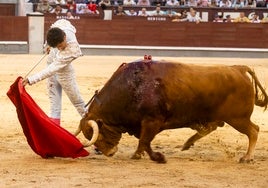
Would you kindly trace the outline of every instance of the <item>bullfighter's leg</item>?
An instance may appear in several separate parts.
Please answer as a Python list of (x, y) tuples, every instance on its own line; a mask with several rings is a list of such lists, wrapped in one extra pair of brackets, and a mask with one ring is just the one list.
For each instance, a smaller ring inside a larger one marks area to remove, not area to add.
[(254, 152), (258, 136), (259, 128), (259, 126), (253, 123), (248, 119), (236, 119), (228, 122), (230, 125), (240, 132), (247, 135), (249, 140), (249, 143), (247, 152), (240, 160), (241, 163), (245, 162), (249, 162), (253, 161), (254, 157)]
[(222, 127), (224, 124), (224, 122), (220, 121), (216, 121), (218, 122), (212, 122), (205, 124), (207, 125), (202, 125), (198, 124), (194, 126), (191, 127), (196, 130), (197, 130), (197, 133), (189, 138), (184, 144), (182, 148), (182, 151), (187, 150), (192, 146), (193, 146), (196, 141), (207, 135), (213, 131), (217, 129), (218, 126)]
[(134, 154), (133, 153), (132, 159), (140, 159), (144, 152), (145, 151), (147, 152), (150, 157), (150, 159), (159, 163), (166, 163), (165, 157), (162, 153), (158, 152), (154, 152), (151, 147), (151, 141), (154, 139), (155, 135), (159, 133), (160, 132), (160, 128), (163, 123), (161, 120), (156, 120), (151, 118), (147, 118), (141, 122), (141, 131), (139, 140), (139, 144), (137, 149)]

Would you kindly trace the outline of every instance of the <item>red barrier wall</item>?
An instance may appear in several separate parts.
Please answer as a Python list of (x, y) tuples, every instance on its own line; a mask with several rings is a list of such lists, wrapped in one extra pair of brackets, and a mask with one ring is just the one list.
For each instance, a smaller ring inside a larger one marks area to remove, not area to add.
[[(78, 20), (70, 20), (77, 27), (77, 37), (80, 43), (80, 44), (103, 45), (131, 45), (154, 46), (199, 47), (227, 47), (250, 48), (268, 48), (268, 24), (238, 23), (220, 23), (206, 22), (197, 24), (195, 23), (171, 22), (170, 18), (165, 21), (148, 21), (148, 18), (138, 17), (117, 17), (110, 21), (87, 17), (82, 17)], [(52, 17), (46, 17), (45, 22), (45, 28), (47, 29), (51, 23), (56, 20)]]
[(0, 16), (0, 27), (1, 25), (0, 34), (0, 41), (28, 41), (28, 17), (9, 16)]
[[(236, 23), (217, 23), (207, 22), (198, 24), (192, 23), (176, 23), (172, 22), (168, 19), (165, 21), (150, 21), (146, 18), (136, 17), (126, 17), (114, 18), (110, 21), (103, 20), (97, 17), (82, 17), (77, 20), (69, 20), (77, 27), (77, 37), (80, 44), (103, 45), (134, 45), (153, 46), (198, 47), (227, 47), (250, 48), (268, 48), (268, 24)], [(0, 32), (0, 41), (28, 41), (28, 17), (0, 16), (0, 23), (1, 27)], [(45, 31), (49, 28), (50, 24), (56, 20), (56, 16), (45, 16)]]

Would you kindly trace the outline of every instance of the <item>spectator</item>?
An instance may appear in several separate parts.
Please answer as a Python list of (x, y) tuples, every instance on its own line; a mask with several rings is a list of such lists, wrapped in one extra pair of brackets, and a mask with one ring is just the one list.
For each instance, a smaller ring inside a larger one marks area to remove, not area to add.
[(136, 5), (136, 2), (133, 0), (124, 0), (123, 3), (123, 5), (128, 6), (132, 6)]
[(244, 0), (234, 0), (232, 7), (237, 8), (241, 8), (245, 7), (245, 5)]
[(197, 0), (188, 0), (188, 6), (191, 7), (197, 7)]
[(178, 12), (175, 17), (177, 17), (171, 21), (174, 22), (182, 22), (187, 21), (187, 18), (188, 14), (186, 9), (182, 10), (179, 14)]
[(266, 7), (266, 0), (256, 0), (256, 7)]
[(97, 10), (97, 6), (95, 2), (91, 0), (90, 0), (87, 5), (88, 9), (90, 10), (91, 14), (98, 14), (99, 12)]
[[(220, 0), (219, 5), (219, 7), (224, 8), (228, 8), (232, 7), (232, 2), (229, 0)], [(236, 1), (237, 0), (235, 0), (235, 1)], [(238, 0), (238, 1), (239, 1), (240, 0)]]
[(36, 12), (37, 10), (37, 12), (46, 13), (50, 13), (53, 9), (53, 7), (49, 5), (48, 0), (43, 0), (39, 3), (38, 4)]
[(102, 0), (99, 2), (99, 6), (103, 8), (104, 9), (108, 6), (112, 5), (111, 4), (110, 0)]
[(74, 19), (74, 16), (73, 16), (71, 11), (67, 11), (66, 15), (67, 19)]
[(175, 17), (177, 14), (178, 13), (172, 10), (173, 9), (168, 9), (165, 13), (166, 16), (171, 17)]
[(60, 4), (57, 4), (53, 10), (52, 9), (51, 13), (55, 13), (57, 15), (64, 13), (68, 12), (67, 11), (67, 10), (62, 8)]
[(209, 0), (198, 0), (197, 2), (197, 6), (200, 7), (208, 7), (209, 6), (208, 1)]
[(111, 5), (117, 6), (122, 5), (123, 5), (123, 0), (113, 0), (111, 1)]
[(74, 0), (67, 0), (67, 4), (66, 5), (68, 9), (68, 11), (72, 13), (72, 14), (75, 13), (76, 13), (76, 4)]
[(172, 19), (172, 22), (180, 22), (181, 14), (182, 13), (176, 13), (178, 14), (174, 15), (174, 19)]
[(151, 13), (152, 16), (161, 16), (165, 14), (165, 12), (161, 10), (161, 7), (159, 3), (156, 7), (157, 8), (153, 11)]
[(117, 8), (116, 12), (115, 10), (115, 15), (122, 16), (126, 15), (126, 13), (125, 13), (122, 5), (119, 5)]
[(216, 14), (214, 18), (213, 22), (218, 22), (222, 23), (223, 21), (223, 16), (221, 15)]
[(238, 16), (236, 19), (235, 18), (233, 22), (239, 23), (237, 22), (242, 23), (250, 23), (250, 22), (249, 18), (246, 17), (244, 12), (240, 12), (239, 18)]
[(144, 6), (141, 10), (140, 12), (139, 10), (138, 16), (142, 16), (145, 17), (149, 16), (147, 12), (147, 10)]
[(245, 6), (245, 7), (252, 8), (256, 8), (256, 1), (254, 0), (247, 0)]
[(180, 22), (187, 21), (187, 18), (188, 14), (186, 9), (182, 10), (179, 14), (178, 12), (176, 16), (175, 15), (176, 18), (171, 21), (174, 22)]
[(77, 10), (76, 8), (76, 14), (89, 14), (90, 12), (90, 11), (87, 6), (86, 4), (77, 4), (76, 6)]
[(136, 2), (133, 0), (124, 0), (123, 3), (123, 5), (128, 6), (132, 6), (136, 5)]
[(137, 5), (142, 6), (150, 6), (150, 1), (148, 0), (138, 0), (138, 1)]
[(211, 0), (209, 4), (209, 7), (218, 7), (218, 5), (217, 0)]
[(259, 17), (255, 12), (252, 16), (251, 23), (260, 23), (261, 21), (259, 18)]
[(133, 9), (130, 9), (127, 13), (128, 16), (137, 16), (137, 12)]
[(179, 17), (181, 19), (186, 19), (188, 14), (186, 9), (185, 9), (181, 11)]
[(190, 8), (190, 12), (188, 13), (186, 18), (182, 19), (179, 20), (182, 21), (194, 22), (198, 24), (199, 23), (202, 21), (200, 17), (198, 16), (196, 11), (192, 8)]
[(179, 6), (179, 2), (176, 0), (167, 0), (166, 5), (167, 6)]
[(186, 0), (180, 0), (179, 2), (179, 6), (183, 7), (186, 6), (187, 6), (187, 4)]
[(66, 3), (66, 1), (64, 0), (52, 0), (50, 4), (52, 4), (59, 5), (57, 4), (61, 5), (65, 5)]
[(154, 6), (160, 5), (161, 6), (165, 6), (166, 4), (166, 0), (152, 0), (152, 1), (151, 5)]
[(224, 19), (224, 22), (233, 22), (233, 20), (230, 15), (226, 15), (226, 19)]
[[(54, 0), (48, 0), (48, 2), (50, 5), (54, 5), (54, 3), (55, 5)], [(38, 1), (39, 1), (40, 0), (38, 0)]]

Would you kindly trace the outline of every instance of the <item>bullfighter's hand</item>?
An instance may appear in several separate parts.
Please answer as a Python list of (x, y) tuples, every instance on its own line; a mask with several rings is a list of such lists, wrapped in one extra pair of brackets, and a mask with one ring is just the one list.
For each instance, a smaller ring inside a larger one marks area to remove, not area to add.
[(22, 85), (25, 86), (28, 84), (29, 84), (29, 82), (28, 78), (24, 78), (22, 81)]

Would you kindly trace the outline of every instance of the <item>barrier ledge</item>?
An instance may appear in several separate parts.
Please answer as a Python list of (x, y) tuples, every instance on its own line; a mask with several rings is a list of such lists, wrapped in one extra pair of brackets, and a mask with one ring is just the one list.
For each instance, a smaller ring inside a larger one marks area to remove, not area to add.
[(137, 46), (119, 45), (80, 45), (81, 48), (97, 48), (101, 49), (105, 48), (105, 49), (109, 48), (114, 49), (146, 49), (165, 50), (190, 50), (205, 51), (209, 50), (216, 51), (242, 51), (261, 52), (268, 52), (268, 49), (260, 48), (229, 48), (211, 47), (181, 47), (163, 46)]
[[(108, 55), (113, 56), (117, 55), (130, 56), (140, 56), (146, 54), (150, 54), (155, 56), (178, 57), (221, 57), (256, 58), (268, 58), (268, 49), (262, 48), (236, 48), (202, 47), (182, 47), (160, 46), (138, 46), (116, 45), (80, 45), (84, 55)], [(0, 53), (8, 53), (12, 54), (19, 53), (28, 53), (28, 45), (27, 41), (0, 41)]]
[(9, 44), (14, 45), (18, 44), (19, 45), (27, 45), (28, 44), (27, 41), (0, 41), (0, 44), (9, 45)]
[(268, 58), (268, 49), (260, 48), (230, 48), (208, 47), (182, 47), (160, 46), (138, 46), (116, 45), (80, 45), (82, 50), (85, 55), (124, 55), (126, 56), (131, 55), (135, 56), (136, 55), (141, 56), (139, 55), (150, 54), (156, 56), (165, 56), (176, 57), (180, 56), (185, 57), (228, 57), (251, 58)]
[(0, 53), (7, 54), (24, 54), (28, 53), (28, 42), (26, 41), (0, 41)]

